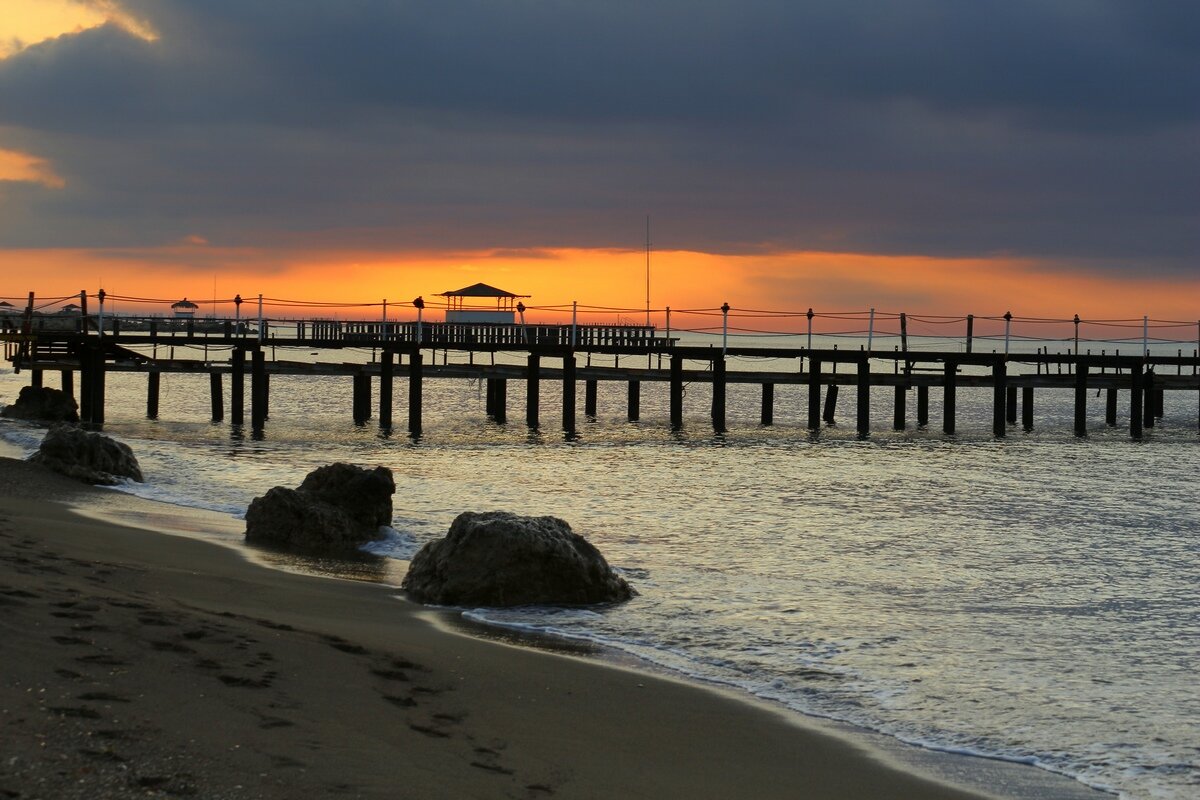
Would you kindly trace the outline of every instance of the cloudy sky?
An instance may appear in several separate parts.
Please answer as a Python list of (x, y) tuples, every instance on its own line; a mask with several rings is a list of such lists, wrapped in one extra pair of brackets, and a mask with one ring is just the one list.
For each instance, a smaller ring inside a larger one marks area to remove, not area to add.
[(655, 255), (654, 305), (832, 306), (959, 311), (1200, 317), (1200, 4), (1151, 0), (638, 0), (0, 0), (0, 267), (6, 273), (0, 295), (77, 291), (102, 281), (137, 296), (268, 291), (347, 298), (427, 294), (484, 279), (550, 302), (576, 300), (643, 305), (645, 219), (650, 214)]

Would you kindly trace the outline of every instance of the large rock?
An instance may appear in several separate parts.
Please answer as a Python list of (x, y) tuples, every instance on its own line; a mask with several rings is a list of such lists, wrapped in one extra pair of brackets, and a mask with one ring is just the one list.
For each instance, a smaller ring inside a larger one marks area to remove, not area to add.
[(0, 412), (0, 416), (17, 419), (53, 422), (79, 422), (78, 406), (74, 398), (69, 394), (60, 390), (46, 387), (25, 386), (21, 388), (16, 403), (4, 407)]
[(319, 468), (309, 474), (298, 488), (275, 487), (251, 502), (246, 514), (246, 542), (317, 553), (354, 551), (361, 544), (381, 538), (380, 526), (390, 525), (392, 517), (392, 496), (396, 489), (391, 471), (383, 467), (368, 469), (344, 463), (337, 463)]
[(614, 572), (597, 549), (562, 520), (554, 517), (525, 517), (506, 512), (462, 513), (454, 520), (446, 537), (426, 544), (413, 559), (401, 587), (419, 601), (444, 605), (500, 607), (537, 604), (560, 605), (583, 605), (624, 601), (635, 594), (623, 578)]
[(28, 460), (73, 478), (92, 484), (113, 485), (125, 477), (140, 482), (144, 479), (140, 467), (129, 446), (97, 433), (87, 432), (73, 425), (57, 424), (50, 428), (36, 452)]

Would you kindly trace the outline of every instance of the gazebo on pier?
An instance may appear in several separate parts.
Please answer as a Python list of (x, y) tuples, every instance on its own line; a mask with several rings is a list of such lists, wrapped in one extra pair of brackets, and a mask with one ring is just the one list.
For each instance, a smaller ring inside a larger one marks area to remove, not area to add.
[(198, 305), (190, 301), (186, 297), (171, 306), (175, 317), (187, 319), (194, 317), (199, 307)]
[[(526, 298), (530, 295), (519, 295), (482, 283), (478, 283), (458, 290), (440, 293), (436, 296), (447, 298), (446, 323), (471, 323), (514, 324), (518, 298)], [(495, 308), (482, 305), (467, 305), (468, 300), (485, 299), (495, 299)]]

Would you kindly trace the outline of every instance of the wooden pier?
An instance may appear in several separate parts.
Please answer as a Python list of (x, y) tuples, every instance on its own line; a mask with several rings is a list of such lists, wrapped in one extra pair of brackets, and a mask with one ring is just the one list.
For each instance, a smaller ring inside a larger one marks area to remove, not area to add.
[[(929, 425), (930, 391), (942, 392), (942, 431), (955, 434), (959, 391), (992, 392), (992, 435), (1003, 438), (1019, 418), (1025, 431), (1034, 427), (1036, 389), (1074, 391), (1074, 433), (1087, 436), (1089, 394), (1104, 393), (1105, 425), (1117, 426), (1118, 393), (1128, 393), (1128, 435), (1138, 440), (1161, 419), (1165, 392), (1195, 392), (1200, 401), (1200, 358), (1196, 353), (1171, 356), (1041, 352), (1017, 354), (896, 350), (687, 346), (652, 327), (623, 325), (508, 325), (421, 323), (124, 318), (99, 321), (81, 315), (75, 324), (27, 325), (0, 333), (14, 369), (29, 371), (33, 385), (41, 385), (45, 372), (59, 372), (63, 389), (78, 394), (83, 422), (99, 427), (105, 420), (105, 375), (118, 371), (147, 374), (146, 416), (156, 418), (163, 374), (208, 373), (213, 419), (262, 431), (269, 418), (272, 376), (342, 375), (353, 382), (351, 417), (363, 425), (374, 417), (382, 429), (392, 429), (395, 381), (408, 382), (407, 429), (415, 437), (422, 432), (423, 381), (433, 378), (471, 379), (485, 382), (487, 415), (500, 424), (508, 421), (508, 381), (525, 382), (525, 423), (533, 429), (542, 426), (541, 382), (561, 384), (561, 428), (570, 436), (577, 430), (578, 382), (583, 381), (584, 415), (596, 417), (599, 382), (624, 384), (630, 421), (640, 419), (643, 383), (669, 383), (669, 424), (676, 430), (684, 425), (684, 387), (690, 383), (711, 384), (711, 425), (716, 432), (726, 431), (729, 383), (761, 386), (761, 425), (775, 424), (775, 388), (788, 384), (807, 387), (806, 427), (815, 431), (835, 420), (840, 386), (853, 387), (854, 422), (861, 437), (871, 432), (871, 387), (894, 387), (893, 429)], [(276, 360), (274, 351), (290, 347), (321, 353), (348, 349), (373, 351), (371, 363)], [(788, 369), (754, 370), (729, 367), (764, 358), (793, 365)], [(174, 358), (176, 348), (201, 352), (199, 358)], [(915, 392), (915, 422), (908, 420), (909, 392)], [(613, 365), (592, 365), (592, 356), (612, 357)], [(224, 380), (230, 383), (228, 415), (224, 405)], [(466, 354), (466, 363), (449, 361), (448, 353)], [(498, 352), (519, 363), (495, 363)], [(1200, 431), (1200, 406), (1197, 402), (1196, 430)]]

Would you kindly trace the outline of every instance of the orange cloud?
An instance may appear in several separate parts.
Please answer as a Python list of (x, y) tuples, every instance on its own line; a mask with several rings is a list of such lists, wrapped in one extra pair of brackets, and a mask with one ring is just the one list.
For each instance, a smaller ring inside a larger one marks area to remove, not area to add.
[(148, 41), (155, 41), (159, 36), (146, 21), (136, 18), (114, 0), (5, 0), (4, 14), (0, 16), (0, 61), (38, 43), (64, 35), (70, 35), (108, 23), (115, 24), (130, 34)]
[[(170, 302), (186, 296), (208, 308), (205, 298), (256, 297), (345, 305), (338, 307), (273, 306), (278, 314), (374, 318), (378, 304), (386, 298), (396, 317), (410, 316), (412, 298), (424, 296), (430, 320), (440, 317), (438, 293), (482, 281), (525, 296), (531, 322), (569, 319), (572, 300), (580, 302), (584, 321), (645, 320), (646, 258), (642, 251), (550, 249), (527, 251), (415, 252), (406, 253), (282, 251), (200, 245), (195, 239), (174, 247), (134, 251), (0, 250), (0, 295), (22, 299), (32, 289), (40, 297), (69, 296), (103, 287), (112, 295)], [(811, 252), (734, 256), (679, 251), (653, 253), (649, 264), (653, 323), (664, 325), (664, 307), (671, 306), (675, 328), (719, 324), (713, 316), (688, 316), (687, 310), (714, 309), (728, 301), (735, 316), (751, 311), (864, 312), (873, 307), (881, 314), (1001, 316), (1007, 311), (1024, 318), (1140, 319), (1141, 315), (1185, 321), (1199, 319), (1200, 278), (1169, 280), (1086, 272), (1047, 262), (1005, 258), (954, 259)], [(740, 317), (739, 326), (799, 330), (804, 318), (756, 318)], [(160, 305), (122, 300), (127, 308), (161, 309)]]
[(44, 159), (18, 151), (0, 149), (0, 181), (26, 182), (40, 184), (48, 188), (59, 189), (66, 187), (66, 181), (56, 174), (49, 162)]

